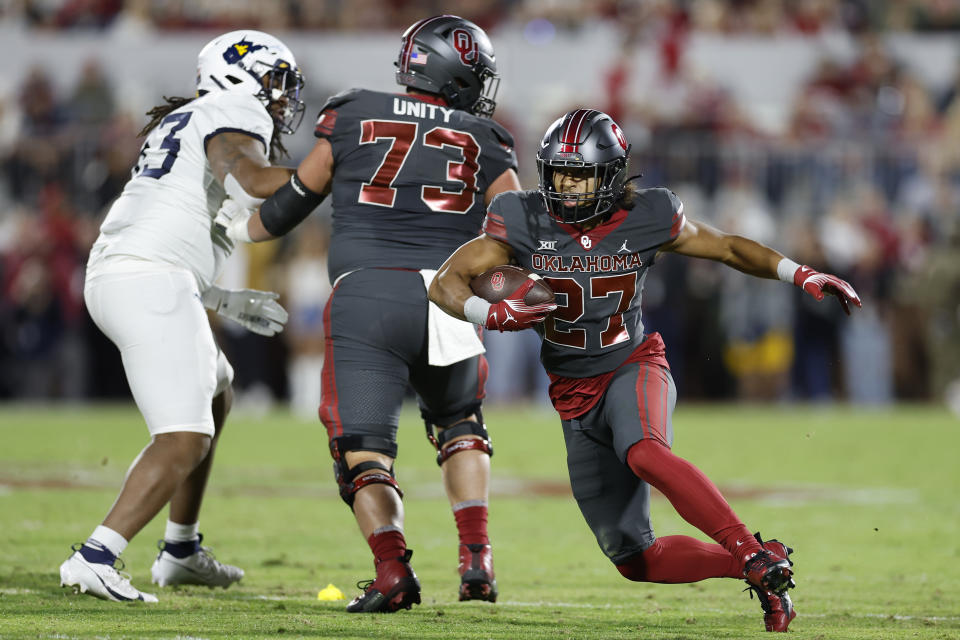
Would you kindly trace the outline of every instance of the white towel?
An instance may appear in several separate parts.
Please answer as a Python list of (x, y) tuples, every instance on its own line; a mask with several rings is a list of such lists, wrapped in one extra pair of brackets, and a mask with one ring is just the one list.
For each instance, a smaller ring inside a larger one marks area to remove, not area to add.
[[(460, 320), (446, 313), (432, 302), (428, 302), (428, 361), (431, 366), (447, 366), (483, 353), (485, 349), (477, 333), (476, 324)], [(419, 271), (424, 281), (425, 288), (429, 289), (430, 284), (436, 274), (436, 270), (424, 269)]]

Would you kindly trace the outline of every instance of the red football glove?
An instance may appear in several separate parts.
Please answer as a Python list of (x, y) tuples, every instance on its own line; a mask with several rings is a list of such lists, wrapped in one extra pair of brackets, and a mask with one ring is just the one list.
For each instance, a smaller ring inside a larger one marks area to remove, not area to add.
[(846, 314), (850, 315), (849, 303), (853, 302), (857, 307), (862, 307), (861, 300), (851, 285), (845, 281), (835, 276), (818, 272), (804, 264), (794, 272), (794, 284), (799, 287), (819, 301), (824, 299), (825, 294), (831, 294), (837, 297)]
[(557, 308), (557, 304), (552, 302), (533, 305), (527, 305), (524, 301), (525, 296), (535, 285), (535, 281), (529, 278), (506, 298), (497, 303), (491, 303), (486, 320), (485, 327), (491, 330), (495, 329), (501, 332), (506, 331), (516, 331), (528, 328), (544, 320), (548, 314)]

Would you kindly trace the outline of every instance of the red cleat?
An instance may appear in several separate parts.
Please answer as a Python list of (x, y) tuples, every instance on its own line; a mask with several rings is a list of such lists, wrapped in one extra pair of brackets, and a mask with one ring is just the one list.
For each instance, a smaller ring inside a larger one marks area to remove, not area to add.
[(461, 544), (459, 548), (459, 570), (461, 577), (461, 582), (459, 596), (459, 601), (474, 600), (480, 600), (495, 602), (498, 594), (493, 568), (492, 551), (490, 544)]
[(769, 591), (779, 594), (783, 594), (790, 588), (796, 587), (792, 578), (793, 572), (791, 568), (793, 563), (788, 559), (793, 550), (777, 540), (770, 540), (764, 544), (758, 532), (755, 536), (758, 542), (762, 545), (763, 549), (748, 559), (744, 565), (743, 574), (748, 583), (764, 592)]
[(346, 608), (347, 612), (394, 612), (400, 609), (411, 609), (413, 604), (421, 603), (420, 584), (409, 562), (413, 552), (408, 548), (402, 556), (394, 559), (384, 560), (377, 565), (377, 579), (358, 583), (357, 587), (362, 589), (363, 593), (355, 598)]
[(761, 607), (764, 613), (764, 620), (766, 631), (771, 632), (786, 632), (790, 623), (797, 615), (793, 607), (792, 602), (788, 594), (777, 594), (771, 591), (763, 591), (751, 585), (751, 596), (756, 593), (760, 602)]

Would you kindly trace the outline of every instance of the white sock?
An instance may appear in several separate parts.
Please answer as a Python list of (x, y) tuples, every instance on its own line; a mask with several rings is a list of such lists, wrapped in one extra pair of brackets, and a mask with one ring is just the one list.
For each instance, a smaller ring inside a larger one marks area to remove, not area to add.
[(187, 524), (182, 524), (176, 523), (168, 519), (166, 525), (164, 540), (171, 542), (188, 542), (198, 539), (199, 527), (199, 523)]
[(116, 556), (120, 555), (128, 545), (128, 541), (119, 533), (100, 524), (93, 532), (88, 539), (99, 543)]

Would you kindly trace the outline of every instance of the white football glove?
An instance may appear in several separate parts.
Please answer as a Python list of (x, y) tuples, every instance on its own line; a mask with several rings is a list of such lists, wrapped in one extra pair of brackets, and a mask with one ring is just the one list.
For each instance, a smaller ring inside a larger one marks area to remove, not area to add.
[(281, 331), (288, 319), (288, 312), (276, 301), (279, 297), (277, 293), (249, 289), (227, 290), (214, 285), (202, 293), (201, 299), (205, 307), (226, 318), (233, 320), (252, 332), (266, 336), (271, 336)]
[(253, 242), (249, 234), (248, 222), (255, 210), (246, 207), (229, 197), (224, 200), (214, 220), (215, 225), (223, 228), (225, 234), (231, 241), (249, 243)]

